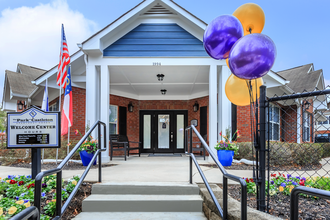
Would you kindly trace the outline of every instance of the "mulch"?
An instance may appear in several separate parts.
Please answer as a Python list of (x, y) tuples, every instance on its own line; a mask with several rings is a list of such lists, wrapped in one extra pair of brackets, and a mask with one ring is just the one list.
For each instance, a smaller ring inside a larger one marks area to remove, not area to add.
[[(87, 168), (81, 163), (79, 163), (69, 162), (68, 165), (64, 166), (63, 170), (84, 170)], [(50, 162), (51, 163), (47, 163), (41, 164), (41, 169), (48, 170), (52, 169), (57, 168), (60, 163)], [(27, 163), (16, 163), (18, 164), (13, 164), (7, 166), (13, 167), (22, 168), (31, 168), (31, 164)], [(107, 167), (116, 166), (116, 164), (102, 164), (102, 167)], [(98, 167), (98, 165), (94, 165), (90, 168), (93, 169), (97, 169)], [(0, 164), (1, 166), (1, 161)]]
[[(309, 220), (314, 219), (321, 220), (330, 220), (330, 200), (322, 199), (307, 198), (300, 195), (299, 200), (299, 219)], [(270, 208), (269, 213), (270, 214), (283, 219), (290, 219), (290, 197), (282, 194), (278, 194), (273, 196), (270, 196), (269, 203)], [(241, 195), (240, 186), (236, 185), (228, 185), (228, 191), (230, 196), (235, 199), (239, 201), (241, 200)], [(257, 207), (256, 196), (252, 194), (248, 194), (247, 203), (250, 208), (256, 209)], [(218, 186), (222, 188), (222, 183)]]
[[(306, 166), (291, 165), (285, 166), (279, 166), (271, 165), (270, 167), (270, 171), (284, 171), (288, 170), (293, 171), (291, 170), (307, 171), (311, 171), (318, 170), (322, 168), (322, 164), (312, 165), (313, 164)], [(231, 166), (225, 166), (223, 167), (227, 170), (253, 170), (253, 165), (249, 165), (242, 163), (237, 163), (239, 164), (234, 163), (233, 162)], [(213, 168), (217, 168), (217, 165), (215, 164), (200, 164), (200, 166), (204, 166)]]

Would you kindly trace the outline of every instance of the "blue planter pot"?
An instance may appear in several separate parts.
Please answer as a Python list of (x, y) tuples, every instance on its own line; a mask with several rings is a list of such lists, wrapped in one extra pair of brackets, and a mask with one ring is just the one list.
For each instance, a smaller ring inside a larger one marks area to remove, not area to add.
[[(90, 154), (85, 151), (81, 151), (79, 152), (83, 165), (84, 166), (88, 166), (94, 155), (95, 154)], [(96, 165), (96, 160), (98, 159), (96, 159), (93, 164), (94, 165)]]
[(218, 150), (217, 153), (219, 162), (223, 165), (221, 166), (231, 166), (232, 164), (233, 159), (234, 155), (234, 151), (226, 150)]

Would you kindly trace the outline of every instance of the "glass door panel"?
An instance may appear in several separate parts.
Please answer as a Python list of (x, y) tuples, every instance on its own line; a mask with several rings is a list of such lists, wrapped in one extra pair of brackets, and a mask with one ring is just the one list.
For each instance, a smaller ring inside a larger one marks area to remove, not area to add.
[(184, 119), (184, 115), (177, 115), (177, 122), (176, 129), (177, 145), (177, 149), (183, 149), (184, 147), (184, 124), (185, 120)]
[(170, 115), (168, 114), (159, 114), (158, 117), (158, 149), (170, 149)]
[(143, 118), (143, 149), (151, 149), (151, 115), (144, 115)]

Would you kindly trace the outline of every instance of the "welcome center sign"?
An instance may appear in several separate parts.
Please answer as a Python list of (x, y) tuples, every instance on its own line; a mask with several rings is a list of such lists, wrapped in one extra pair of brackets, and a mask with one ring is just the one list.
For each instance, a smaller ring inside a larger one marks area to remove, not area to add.
[(34, 106), (33, 106), (28, 109), (22, 112), (11, 112), (7, 114), (7, 148), (59, 148), (61, 144), (60, 143), (60, 112), (46, 112)]

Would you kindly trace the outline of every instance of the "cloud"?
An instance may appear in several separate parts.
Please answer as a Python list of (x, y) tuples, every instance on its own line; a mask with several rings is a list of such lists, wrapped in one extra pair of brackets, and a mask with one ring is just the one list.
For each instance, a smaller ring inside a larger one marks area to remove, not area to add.
[(82, 42), (94, 33), (98, 28), (96, 23), (84, 17), (82, 13), (72, 10), (69, 6), (66, 0), (55, 0), (47, 4), (40, 4), (34, 7), (21, 7), (12, 9), (8, 8), (1, 11), (0, 22), (0, 31), (1, 35), (0, 46), (0, 96), (2, 99), (3, 86), (3, 82), (6, 69), (16, 71), (17, 63), (20, 63), (45, 69), (47, 70), (54, 66), (58, 63), (59, 59), (61, 37), (61, 24), (64, 23), (65, 32), (70, 54), (78, 50), (76, 44)]

